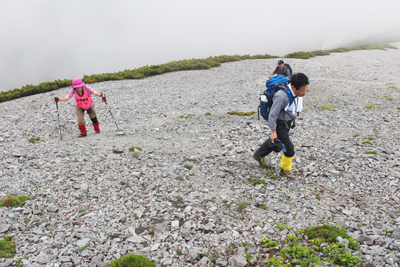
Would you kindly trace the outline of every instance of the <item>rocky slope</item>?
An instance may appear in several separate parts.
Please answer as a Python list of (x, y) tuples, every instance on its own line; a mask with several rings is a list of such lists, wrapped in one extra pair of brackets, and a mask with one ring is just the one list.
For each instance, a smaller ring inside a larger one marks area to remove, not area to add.
[[(361, 243), (361, 248), (356, 254), (371, 266), (398, 266), (400, 259), (400, 189), (400, 88), (400, 50), (356, 51), (312, 58), (308, 60), (287, 59), (295, 72), (302, 72), (309, 76), (311, 82), (304, 103), (304, 109), (291, 136), (296, 150), (294, 165), (296, 179), (292, 181), (279, 177), (278, 172), (260, 169), (251, 155), (267, 137), (269, 131), (265, 123), (257, 120), (257, 114), (242, 117), (227, 114), (228, 111), (257, 111), (259, 94), (264, 90), (266, 78), (275, 67), (277, 59), (250, 60), (223, 64), (219, 68), (171, 73), (145, 79), (92, 84), (93, 89), (107, 94), (109, 106), (123, 134), (118, 133), (106, 105), (95, 96), (95, 103), (102, 132), (96, 135), (89, 123), (87, 138), (79, 138), (73, 99), (58, 104), (63, 137), (61, 141), (54, 96), (63, 97), (69, 88), (0, 104), (0, 198), (11, 194), (31, 196), (22, 208), (0, 208), (0, 234), (14, 237), (17, 247), (17, 258), (26, 266), (102, 266), (129, 253), (143, 254), (161, 266), (206, 266), (213, 260), (219, 266), (245, 266), (245, 250), (258, 260), (264, 254), (259, 245), (262, 236), (280, 240), (285, 234), (314, 225), (326, 224), (347, 229), (348, 233)], [(233, 258), (225, 251), (230, 245), (248, 242), (248, 247), (239, 247)], [(273, 154), (266, 159), (278, 169), (281, 154)], [(14, 259), (0, 259), (0, 266), (9, 266)], [(251, 184), (247, 179), (264, 179), (266, 184)], [(278, 229), (277, 222), (290, 227), (290, 231)], [(238, 205), (249, 203), (243, 211), (238, 211)], [(32, 143), (27, 140), (38, 136), (42, 140)], [(323, 104), (331, 106), (331, 110), (322, 109)], [(367, 109), (367, 105), (375, 105), (377, 109)], [(143, 148), (130, 152), (129, 147)], [(373, 150), (378, 154), (365, 154)], [(178, 247), (183, 254), (177, 254)]]

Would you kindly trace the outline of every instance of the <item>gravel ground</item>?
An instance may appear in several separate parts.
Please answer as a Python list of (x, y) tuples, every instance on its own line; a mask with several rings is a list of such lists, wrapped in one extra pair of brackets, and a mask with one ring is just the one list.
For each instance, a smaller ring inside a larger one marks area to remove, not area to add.
[[(118, 131), (106, 105), (98, 97), (94, 98), (102, 133), (96, 135), (87, 117), (88, 137), (79, 139), (73, 99), (59, 104), (62, 141), (59, 132), (59, 125), (54, 97), (63, 97), (69, 92), (68, 88), (15, 100), (0, 104), (0, 198), (10, 194), (31, 196), (22, 208), (0, 207), (0, 234), (13, 237), (16, 242), (17, 258), (22, 260), (23, 266), (105, 266), (113, 260), (130, 253), (143, 254), (161, 266), (246, 266), (244, 255), (247, 251), (257, 260), (266, 254), (259, 244), (262, 237), (279, 240), (299, 229), (325, 224), (346, 229), (362, 246), (355, 254), (363, 260), (365, 266), (398, 266), (400, 261), (400, 180), (400, 76), (400, 49), (341, 52), (306, 60), (286, 59), (295, 72), (304, 72), (310, 79), (309, 90), (304, 99), (304, 109), (291, 136), (296, 151), (293, 170), (296, 175), (294, 181), (279, 177), (278, 172), (262, 170), (252, 158), (254, 152), (266, 139), (270, 129), (255, 115), (249, 116), (227, 115), (228, 111), (257, 111), (258, 96), (265, 88), (265, 80), (276, 65), (277, 59), (248, 60), (223, 64), (218, 68), (170, 73), (144, 79), (91, 84), (92, 88), (107, 95), (108, 105), (122, 133)], [(249, 246), (237, 248), (233, 257), (226, 252), (227, 246), (247, 242)], [(266, 160), (279, 169), (280, 154), (271, 154)], [(11, 266), (14, 259), (0, 259), (0, 266)], [(247, 179), (264, 179), (267, 183), (253, 185)], [(276, 223), (288, 226), (290, 230), (281, 231)], [(249, 204), (242, 212), (236, 208), (243, 203)], [(37, 136), (41, 140), (33, 143), (27, 141)], [(323, 105), (332, 106), (330, 110), (321, 109)], [(129, 152), (131, 146), (143, 148)], [(377, 109), (367, 109), (367, 105), (374, 105)], [(372, 150), (377, 154), (365, 154)]]

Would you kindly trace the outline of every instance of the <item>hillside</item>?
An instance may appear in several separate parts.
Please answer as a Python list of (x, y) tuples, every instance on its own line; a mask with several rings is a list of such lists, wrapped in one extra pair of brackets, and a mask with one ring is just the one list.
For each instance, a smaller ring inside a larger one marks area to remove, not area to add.
[[(257, 113), (251, 116), (227, 115), (228, 111), (257, 111), (259, 94), (265, 89), (265, 80), (275, 67), (278, 59), (262, 59), (225, 63), (217, 68), (169, 73), (140, 80), (129, 80), (91, 84), (92, 88), (107, 95), (108, 105), (124, 135), (118, 134), (106, 105), (94, 96), (101, 132), (95, 135), (91, 123), (87, 124), (88, 136), (80, 139), (73, 100), (59, 103), (60, 122), (63, 137), (60, 141), (57, 111), (53, 98), (66, 96), (69, 88), (1, 103), (0, 131), (0, 198), (11, 194), (31, 196), (23, 207), (13, 208), (0, 207), (0, 234), (10, 236), (16, 241), (17, 259), (23, 259), (23, 266), (103, 266), (129, 253), (143, 254), (161, 266), (206, 266), (214, 262), (217, 266), (242, 266), (246, 252), (259, 261), (275, 254), (258, 245), (264, 236), (282, 243), (288, 234), (294, 235), (296, 230), (324, 224), (346, 229), (348, 234), (360, 243), (360, 250), (351, 252), (372, 266), (398, 266), (400, 259), (400, 212), (399, 207), (400, 189), (400, 64), (400, 50), (367, 50), (339, 53), (307, 59), (285, 59), (295, 72), (304, 72), (310, 79), (309, 90), (304, 99), (304, 109), (291, 136), (296, 152), (294, 163), (295, 180), (291, 181), (279, 177), (278, 172), (260, 169), (252, 156), (269, 132), (265, 123), (257, 120)], [(278, 169), (281, 154), (273, 154), (266, 159)], [(8, 266), (14, 259), (0, 259), (0, 266)], [(41, 140), (32, 143), (27, 140), (37, 137)], [(257, 185), (247, 179), (260, 179)], [(139, 147), (135, 151), (130, 153), (129, 147)], [(282, 231), (277, 223), (288, 227)], [(226, 248), (233, 248), (233, 257)], [(400, 49), (400, 42), (392, 44)]]

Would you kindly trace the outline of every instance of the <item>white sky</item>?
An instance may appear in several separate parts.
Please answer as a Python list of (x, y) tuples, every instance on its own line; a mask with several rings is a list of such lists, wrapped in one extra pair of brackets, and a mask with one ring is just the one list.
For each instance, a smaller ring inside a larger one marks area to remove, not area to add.
[(227, 54), (268, 54), (282, 56), (293, 51), (309, 51), (337, 47), (344, 43), (382, 32), (400, 29), (400, 0), (361, 1), (357, 0), (288, 0), (284, 1), (258, 0), (148, 0), (144, 1), (132, 0), (56, 0), (0, 0), (0, 90), (8, 90), (26, 85), (66, 78), (71, 79), (95, 73), (113, 72), (149, 65), (160, 64), (175, 60), (206, 57)]

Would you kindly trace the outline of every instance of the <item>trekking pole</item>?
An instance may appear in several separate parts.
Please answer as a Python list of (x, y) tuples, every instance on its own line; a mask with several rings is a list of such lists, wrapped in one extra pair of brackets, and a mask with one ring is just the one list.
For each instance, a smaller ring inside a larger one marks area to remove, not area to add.
[(61, 124), (60, 122), (59, 113), (58, 106), (58, 102), (56, 102), (57, 114), (58, 114), (59, 128), (60, 136), (60, 140), (62, 140)]
[(119, 129), (114, 117), (112, 114), (110, 109), (107, 103), (106, 98), (107, 97), (102, 97), (102, 101), (105, 102), (106, 105), (110, 114), (113, 119), (118, 131), (120, 131), (120, 129)]

